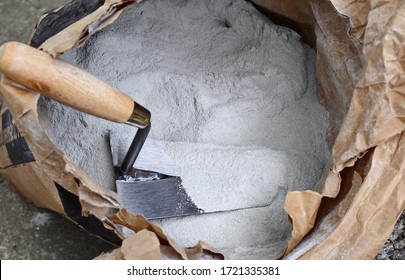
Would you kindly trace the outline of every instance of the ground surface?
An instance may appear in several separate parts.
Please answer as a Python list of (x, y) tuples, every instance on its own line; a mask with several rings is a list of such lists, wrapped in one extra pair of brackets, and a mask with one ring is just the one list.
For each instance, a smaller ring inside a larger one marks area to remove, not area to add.
[[(91, 259), (103, 252), (111, 249), (110, 245), (87, 233), (66, 219), (57, 214), (36, 208), (19, 195), (0, 177), (0, 259)], [(42, 13), (67, 1), (63, 0), (0, 0), (0, 44), (12, 40), (27, 42), (35, 24)], [(381, 259), (405, 259), (405, 215), (402, 215), (389, 239), (376, 258)]]

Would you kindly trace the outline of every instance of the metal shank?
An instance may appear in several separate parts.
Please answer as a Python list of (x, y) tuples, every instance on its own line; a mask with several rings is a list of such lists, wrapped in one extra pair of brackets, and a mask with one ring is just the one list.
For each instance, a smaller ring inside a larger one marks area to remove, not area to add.
[(138, 156), (145, 142), (151, 128), (151, 124), (149, 121), (149, 124), (144, 128), (139, 128), (131, 144), (123, 161), (121, 165), (120, 170), (122, 173), (127, 174), (131, 171), (132, 167)]

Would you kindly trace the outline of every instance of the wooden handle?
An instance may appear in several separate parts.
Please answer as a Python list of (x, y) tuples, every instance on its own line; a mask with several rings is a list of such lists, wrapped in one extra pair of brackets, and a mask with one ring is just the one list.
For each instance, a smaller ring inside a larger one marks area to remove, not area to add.
[(127, 122), (131, 122), (135, 125), (142, 128), (148, 126), (150, 119), (150, 112), (135, 102), (132, 98), (105, 82), (85, 71), (72, 65), (57, 59), (52, 58), (49, 54), (18, 42), (9, 42), (0, 47), (0, 71), (4, 74), (6, 78), (31, 90), (42, 94), (61, 103), (86, 113), (108, 120), (120, 123)]

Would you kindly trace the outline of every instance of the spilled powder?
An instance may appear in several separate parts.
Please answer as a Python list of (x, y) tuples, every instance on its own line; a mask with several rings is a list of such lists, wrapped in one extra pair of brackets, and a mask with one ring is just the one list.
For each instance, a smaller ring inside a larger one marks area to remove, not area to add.
[[(283, 209), (285, 194), (290, 190), (302, 190), (314, 187), (329, 157), (326, 139), (328, 116), (319, 103), (315, 90), (315, 52), (304, 44), (295, 32), (273, 24), (245, 0), (148, 0), (127, 9), (115, 23), (98, 33), (83, 47), (67, 54), (62, 58), (107, 81), (128, 94), (152, 112), (152, 129), (149, 137), (162, 143), (166, 152), (180, 168), (184, 187), (197, 205), (208, 212), (249, 207), (247, 209), (156, 221), (168, 234), (182, 245), (192, 246), (202, 239), (224, 251), (230, 259), (263, 259), (276, 258), (283, 250), (291, 230)], [(108, 138), (108, 132), (133, 138), (134, 128), (97, 119), (50, 101), (42, 100), (52, 126), (55, 142), (71, 159), (105, 188), (113, 189), (115, 184)]]

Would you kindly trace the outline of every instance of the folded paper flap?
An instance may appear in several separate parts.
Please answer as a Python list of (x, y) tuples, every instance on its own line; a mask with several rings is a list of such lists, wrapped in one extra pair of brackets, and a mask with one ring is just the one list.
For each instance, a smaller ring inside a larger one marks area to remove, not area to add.
[(43, 15), (37, 25), (30, 40), (30, 44), (35, 47), (45, 51), (55, 57), (60, 55), (72, 48), (81, 46), (87, 39), (97, 31), (111, 23), (117, 18), (123, 8), (130, 4), (140, 2), (143, 0), (118, 0), (98, 1), (76, 0), (68, 3)]
[(315, 223), (316, 215), (322, 200), (322, 196), (318, 193), (312, 191), (308, 191), (300, 192), (294, 191), (296, 192), (289, 192), (287, 195), (285, 205), (285, 209), (293, 223), (293, 229), (290, 240), (284, 253), (284, 256), (291, 252), (292, 250), (313, 227)]
[(141, 230), (136, 234), (124, 240), (121, 249), (122, 254), (124, 259), (129, 260), (143, 259), (146, 260), (160, 260), (160, 247), (159, 240), (153, 232), (146, 230)]

